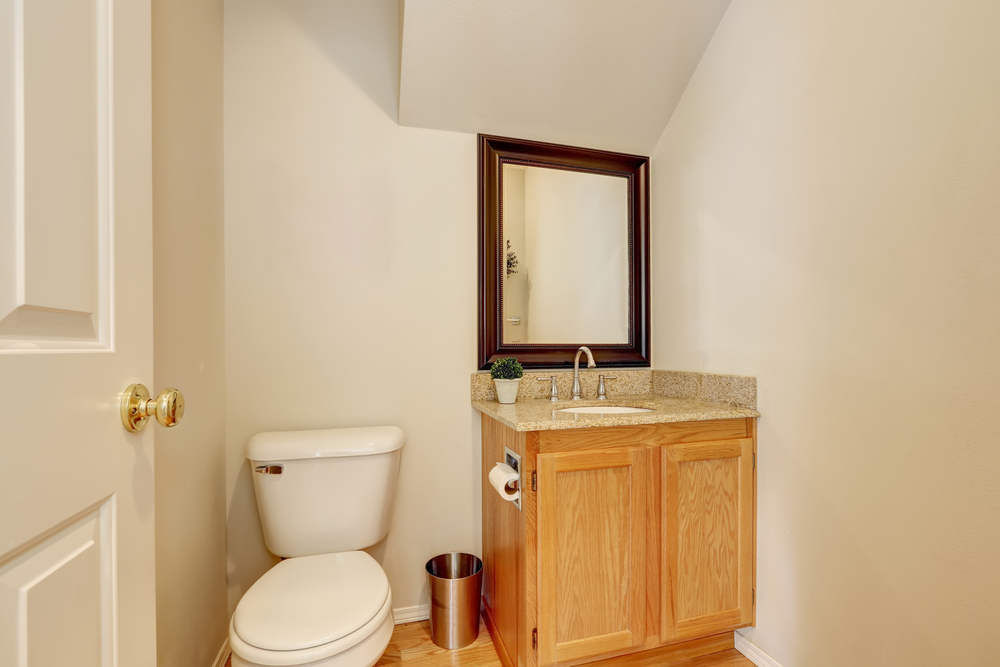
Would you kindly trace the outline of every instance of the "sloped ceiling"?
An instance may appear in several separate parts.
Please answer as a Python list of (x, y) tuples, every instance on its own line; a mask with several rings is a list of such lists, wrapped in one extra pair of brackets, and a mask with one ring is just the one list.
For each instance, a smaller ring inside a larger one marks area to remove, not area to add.
[(407, 0), (401, 3), (401, 52), (399, 122), (403, 125), (473, 133), (484, 133), (647, 155), (651, 153), (731, 0)]

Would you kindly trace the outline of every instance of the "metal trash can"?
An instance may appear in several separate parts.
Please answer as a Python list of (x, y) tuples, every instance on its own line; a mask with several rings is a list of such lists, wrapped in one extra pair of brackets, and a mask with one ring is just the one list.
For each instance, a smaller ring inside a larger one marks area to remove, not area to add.
[(441, 648), (452, 649), (462, 648), (473, 643), (479, 634), (483, 562), (472, 554), (454, 552), (437, 556), (427, 562), (426, 569), (429, 578), (431, 602), (430, 609), (430, 624), (432, 641)]

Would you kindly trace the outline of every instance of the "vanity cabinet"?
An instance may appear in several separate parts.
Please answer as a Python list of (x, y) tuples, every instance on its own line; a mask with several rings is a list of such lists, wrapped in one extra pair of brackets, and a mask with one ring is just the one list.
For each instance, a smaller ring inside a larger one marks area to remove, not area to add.
[[(667, 662), (733, 648), (733, 630), (754, 623), (755, 418), (611, 427), (518, 432), (483, 414), (483, 615), (504, 667), (552, 667), (596, 663)], [(505, 447), (521, 457), (521, 508), (501, 498), (486, 479), (495, 462), (504, 460)]]

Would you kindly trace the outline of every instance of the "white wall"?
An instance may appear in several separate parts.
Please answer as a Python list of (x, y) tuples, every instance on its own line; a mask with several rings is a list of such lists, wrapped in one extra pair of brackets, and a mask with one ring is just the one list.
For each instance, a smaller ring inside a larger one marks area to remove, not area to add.
[(144, 380), (154, 394), (167, 387), (180, 388), (188, 403), (183, 421), (169, 431), (153, 423), (155, 454), (157, 667), (209, 667), (216, 658), (228, 634), (224, 415), (223, 156), (223, 6), (221, 0), (152, 0), (152, 102), (154, 313), (153, 378)]
[(397, 126), (395, 115), (398, 68), (398, 1), (228, 0), (225, 7), (226, 257), (226, 346), (230, 607), (274, 561), (263, 545), (244, 447), (251, 434), (267, 430), (396, 424), (407, 433), (392, 529), (386, 541), (373, 551), (388, 572), (396, 609), (421, 604), (427, 595), (423, 565), (429, 557), (450, 550), (479, 551), (479, 424), (469, 404), (469, 371), (475, 367), (476, 323), (476, 136)]
[(757, 628), (746, 634), (785, 667), (992, 665), (997, 663), (997, 630), (1000, 626), (1000, 337), (1000, 3), (989, 0), (954, 2), (744, 0), (732, 4), (652, 157), (654, 361), (657, 368), (748, 374), (758, 376), (760, 418)]
[(628, 187), (624, 178), (564, 170), (529, 167), (524, 171), (525, 244), (524, 263), (528, 278), (528, 315), (530, 322), (530, 341), (534, 343), (562, 343), (576, 341), (591, 343), (627, 343), (629, 322), (628, 221)]

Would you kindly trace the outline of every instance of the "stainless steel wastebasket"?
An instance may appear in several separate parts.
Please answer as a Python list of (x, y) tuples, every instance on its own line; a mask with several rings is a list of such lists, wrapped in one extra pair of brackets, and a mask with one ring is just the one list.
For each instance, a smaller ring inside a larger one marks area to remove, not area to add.
[(472, 554), (454, 552), (437, 556), (427, 562), (426, 567), (429, 579), (431, 603), (430, 608), (430, 624), (432, 641), (441, 648), (456, 649), (470, 645), (478, 638), (479, 630), (483, 562)]

